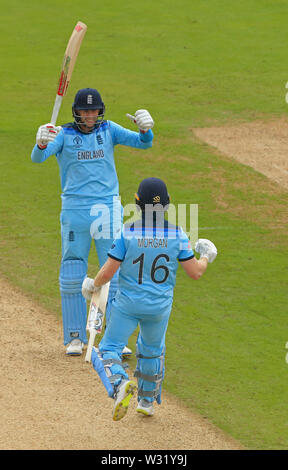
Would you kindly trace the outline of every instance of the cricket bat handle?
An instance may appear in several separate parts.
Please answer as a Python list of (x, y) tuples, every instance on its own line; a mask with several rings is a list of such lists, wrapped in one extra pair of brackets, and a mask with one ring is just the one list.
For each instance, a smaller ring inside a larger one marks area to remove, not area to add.
[(136, 121), (135, 116), (132, 115), (128, 113), (126, 113), (126, 115), (132, 122), (136, 123)]
[(89, 331), (89, 338), (86, 355), (85, 358), (85, 362), (91, 362), (91, 358), (92, 350), (97, 332), (95, 328), (91, 328)]
[(55, 126), (56, 124), (57, 119), (62, 102), (63, 96), (57, 94), (55, 100), (52, 115), (50, 122)]

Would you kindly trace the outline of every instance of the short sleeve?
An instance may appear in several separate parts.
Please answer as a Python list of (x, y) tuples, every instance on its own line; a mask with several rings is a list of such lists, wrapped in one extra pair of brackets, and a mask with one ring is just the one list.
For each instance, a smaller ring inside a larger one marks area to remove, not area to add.
[(179, 229), (180, 242), (179, 247), (178, 261), (185, 261), (193, 258), (194, 257), (194, 253), (192, 249), (190, 240), (181, 227)]
[(124, 260), (126, 252), (126, 247), (124, 241), (123, 233), (122, 231), (121, 237), (114, 240), (112, 245), (108, 253), (108, 256), (111, 258), (121, 262)]

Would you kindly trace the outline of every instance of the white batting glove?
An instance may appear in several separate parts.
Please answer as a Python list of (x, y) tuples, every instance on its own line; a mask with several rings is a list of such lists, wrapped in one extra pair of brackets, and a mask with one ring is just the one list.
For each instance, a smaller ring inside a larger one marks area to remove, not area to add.
[(55, 126), (51, 123), (47, 123), (47, 124), (40, 126), (37, 132), (36, 137), (36, 144), (42, 149), (46, 148), (49, 142), (52, 142), (61, 130), (61, 126)]
[(100, 287), (95, 287), (94, 284), (94, 279), (87, 277), (86, 277), (83, 282), (82, 285), (82, 294), (85, 299), (89, 301), (91, 300), (93, 293), (100, 289)]
[(148, 130), (153, 128), (154, 124), (154, 122), (150, 114), (147, 110), (137, 110), (134, 116), (127, 113), (126, 116), (137, 125), (140, 131), (147, 132)]
[(201, 257), (205, 257), (207, 258), (209, 263), (212, 263), (215, 259), (217, 255), (217, 249), (215, 245), (210, 240), (206, 239), (198, 239), (195, 245), (195, 251), (200, 254), (200, 259)]

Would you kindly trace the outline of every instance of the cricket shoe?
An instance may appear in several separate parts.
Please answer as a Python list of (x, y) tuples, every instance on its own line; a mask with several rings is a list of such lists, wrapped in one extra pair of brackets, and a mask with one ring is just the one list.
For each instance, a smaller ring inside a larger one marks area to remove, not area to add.
[(66, 349), (66, 355), (77, 356), (82, 355), (84, 344), (78, 339), (73, 339), (69, 344)]
[(138, 404), (137, 408), (136, 409), (137, 412), (143, 414), (147, 416), (152, 416), (154, 415), (154, 411), (153, 402), (150, 402), (145, 399), (141, 399)]
[(116, 394), (114, 400), (114, 406), (112, 414), (113, 421), (117, 421), (121, 419), (126, 415), (130, 401), (137, 389), (137, 384), (130, 380), (125, 380), (121, 382), (116, 391)]
[(122, 354), (122, 358), (128, 358), (132, 356), (132, 350), (130, 349), (126, 346), (125, 346), (122, 351), (121, 356)]

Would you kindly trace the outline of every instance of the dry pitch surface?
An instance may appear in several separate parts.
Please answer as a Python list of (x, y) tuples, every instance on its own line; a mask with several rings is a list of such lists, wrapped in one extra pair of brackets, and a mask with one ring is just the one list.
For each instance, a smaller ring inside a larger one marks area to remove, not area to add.
[(62, 339), (62, 327), (53, 314), (36, 305), (26, 296), (12, 288), (6, 281), (0, 280), (1, 330), (2, 345), (0, 352), (2, 366), (0, 400), (1, 427), (0, 432), (0, 448), (6, 450), (92, 450), (133, 450), (242, 449), (241, 445), (223, 433), (204, 419), (183, 407), (175, 398), (163, 393), (163, 403), (157, 407), (154, 417), (146, 417), (135, 413), (136, 401), (131, 402), (127, 415), (120, 422), (114, 422), (111, 417), (113, 401), (107, 397), (106, 392), (91, 365), (85, 362), (84, 357), (66, 357)]
[(225, 155), (253, 168), (257, 171), (263, 174), (286, 190), (288, 189), (288, 160), (287, 156), (288, 146), (288, 119), (284, 118), (272, 121), (257, 121), (240, 125), (227, 126), (221, 127), (197, 128), (192, 129), (194, 135), (202, 141), (218, 150)]

